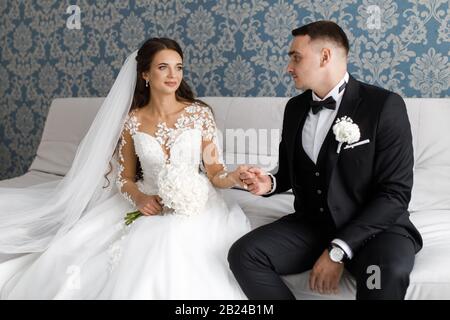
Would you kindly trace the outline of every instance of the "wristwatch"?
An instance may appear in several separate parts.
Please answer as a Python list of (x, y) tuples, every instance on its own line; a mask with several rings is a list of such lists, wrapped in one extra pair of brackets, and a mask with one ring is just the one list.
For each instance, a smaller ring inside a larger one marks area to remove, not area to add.
[(332, 243), (329, 247), (328, 249), (329, 251), (329, 256), (332, 261), (338, 263), (343, 263), (347, 256), (344, 250), (336, 244)]

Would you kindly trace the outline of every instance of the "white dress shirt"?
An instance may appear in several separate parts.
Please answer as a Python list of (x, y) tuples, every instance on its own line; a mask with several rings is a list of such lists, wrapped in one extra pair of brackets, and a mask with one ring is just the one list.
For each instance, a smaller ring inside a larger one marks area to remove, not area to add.
[[(315, 101), (321, 101), (326, 99), (331, 96), (333, 97), (336, 102), (336, 106), (335, 110), (332, 110), (324, 108), (314, 115), (311, 110), (310, 110), (305, 121), (302, 132), (302, 145), (305, 152), (314, 163), (316, 164), (319, 153), (323, 143), (335, 119), (339, 109), (345, 89), (345, 88), (339, 93), (339, 89), (344, 83), (348, 83), (349, 75), (347, 72), (340, 82), (321, 100), (313, 91), (312, 94), (312, 99)], [(335, 239), (331, 242), (342, 248), (350, 260), (353, 255), (351, 248), (343, 241), (339, 239)], [(268, 194), (272, 193), (276, 188), (276, 180), (274, 176), (269, 173), (273, 180), (274, 184), (271, 190)]]
[(312, 91), (312, 99), (315, 101), (322, 101), (331, 96), (336, 102), (336, 106), (335, 110), (332, 110), (324, 108), (314, 115), (311, 110), (310, 110), (305, 121), (302, 132), (302, 145), (305, 152), (315, 164), (317, 161), (318, 155), (324, 141), (331, 127), (338, 112), (341, 103), (345, 88), (339, 93), (339, 89), (344, 82), (348, 84), (349, 75), (347, 72), (343, 78), (322, 100)]

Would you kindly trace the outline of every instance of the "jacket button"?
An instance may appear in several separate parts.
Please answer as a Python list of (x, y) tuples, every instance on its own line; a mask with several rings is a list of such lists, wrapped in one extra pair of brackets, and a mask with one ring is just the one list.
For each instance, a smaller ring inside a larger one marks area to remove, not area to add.
[(324, 212), (324, 208), (320, 207), (322, 208), (319, 208), (320, 213), (321, 212)]
[(317, 190), (317, 194), (320, 194), (318, 195), (322, 194), (322, 192), (319, 188), (319, 190)]
[(315, 172), (315, 176), (318, 176), (316, 177), (320, 176), (320, 173), (319, 172)]

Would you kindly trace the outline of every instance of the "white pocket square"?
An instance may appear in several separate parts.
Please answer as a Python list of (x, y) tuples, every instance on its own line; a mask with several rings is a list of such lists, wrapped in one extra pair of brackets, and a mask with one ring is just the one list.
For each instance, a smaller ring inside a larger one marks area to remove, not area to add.
[(345, 146), (344, 149), (354, 148), (355, 147), (369, 143), (370, 141), (371, 140), (367, 139), (365, 140), (351, 144)]

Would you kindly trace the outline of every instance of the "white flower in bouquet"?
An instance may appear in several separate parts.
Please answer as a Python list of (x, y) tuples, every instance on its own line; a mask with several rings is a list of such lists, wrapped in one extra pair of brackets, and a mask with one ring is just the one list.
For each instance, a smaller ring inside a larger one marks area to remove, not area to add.
[(190, 216), (198, 214), (202, 211), (208, 199), (208, 187), (207, 178), (198, 172), (196, 168), (190, 165), (180, 164), (176, 165), (172, 164), (167, 164), (161, 171), (158, 177), (158, 185), (159, 189), (158, 194), (160, 196), (165, 207), (173, 209), (175, 214)]
[(360, 132), (359, 128), (353, 121), (350, 117), (346, 116), (336, 120), (335, 124), (333, 127), (333, 132), (336, 138), (339, 143), (337, 153), (340, 153), (341, 147), (343, 143), (351, 144), (359, 141), (360, 137)]

